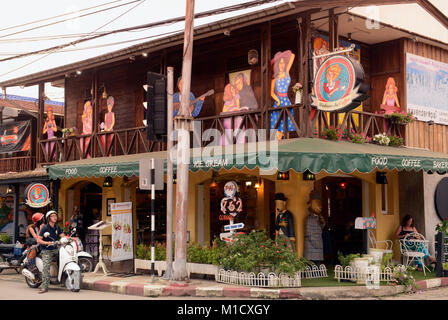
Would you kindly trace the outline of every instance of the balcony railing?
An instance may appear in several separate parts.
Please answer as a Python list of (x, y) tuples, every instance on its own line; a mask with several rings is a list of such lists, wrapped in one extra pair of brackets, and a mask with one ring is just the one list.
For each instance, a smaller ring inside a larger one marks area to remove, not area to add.
[(58, 162), (64, 162), (90, 158), (135, 154), (148, 152), (159, 151), (166, 149), (163, 143), (148, 141), (146, 137), (146, 127), (139, 127), (135, 128), (125, 129), (106, 132), (100, 132), (89, 135), (75, 135), (39, 141), (39, 164), (50, 164)]
[(34, 170), (36, 166), (35, 159), (35, 157), (29, 156), (21, 156), (17, 157), (0, 158), (0, 173), (21, 172), (25, 171)]
[[(404, 137), (404, 128), (385, 119), (383, 115), (360, 111), (353, 111), (346, 113), (325, 112), (300, 104), (283, 107), (252, 111), (233, 113), (223, 113), (219, 115), (199, 118), (194, 119), (202, 124), (200, 131), (192, 133), (191, 146), (195, 146), (192, 141), (201, 141), (199, 145), (204, 146), (214, 142), (220, 145), (244, 143), (248, 141), (257, 141), (270, 137), (272, 128), (282, 132), (279, 136), (283, 139), (288, 139), (300, 137), (312, 137), (321, 138), (323, 130), (332, 126), (350, 132), (363, 133), (371, 137), (379, 133), (395, 134), (400, 137)], [(39, 150), (38, 163), (43, 164), (50, 164), (90, 158), (126, 155), (166, 150), (166, 143), (158, 142), (151, 142), (147, 140), (145, 126), (108, 132), (100, 132), (89, 135), (76, 135), (39, 141)], [(258, 136), (258, 129), (265, 129), (264, 136)], [(233, 132), (239, 129), (239, 135)], [(281, 131), (282, 121), (284, 126)]]

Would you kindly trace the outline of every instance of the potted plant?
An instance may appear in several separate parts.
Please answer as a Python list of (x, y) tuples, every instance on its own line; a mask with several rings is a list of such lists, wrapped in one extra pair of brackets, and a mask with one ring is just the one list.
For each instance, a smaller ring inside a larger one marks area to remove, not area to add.
[(322, 132), (322, 137), (325, 139), (334, 141), (336, 140), (340, 140), (342, 136), (342, 133), (340, 129), (339, 128), (335, 128), (332, 126), (329, 127), (331, 128), (324, 128)]
[(356, 133), (352, 128), (352, 132), (348, 134), (347, 140), (354, 143), (358, 143), (360, 144), (372, 142), (370, 141), (373, 140), (364, 133)]
[(417, 119), (411, 114), (413, 113), (408, 113), (403, 111), (401, 112), (394, 112), (389, 114), (385, 114), (384, 117), (390, 121), (391, 123), (405, 125), (412, 122)]
[(389, 141), (389, 146), (398, 147), (403, 145), (403, 138), (394, 135), (389, 136), (390, 143)]
[(375, 135), (372, 140), (373, 142), (377, 144), (382, 145), (388, 146), (390, 142), (390, 138), (386, 135), (386, 133), (379, 134)]
[(296, 83), (292, 88), (292, 89), (295, 94), (295, 104), (299, 104), (302, 103), (302, 94), (303, 88), (301, 84), (302, 83)]
[(62, 132), (64, 137), (67, 137), (72, 136), (76, 134), (76, 128), (72, 127), (73, 128), (64, 128), (60, 131)]

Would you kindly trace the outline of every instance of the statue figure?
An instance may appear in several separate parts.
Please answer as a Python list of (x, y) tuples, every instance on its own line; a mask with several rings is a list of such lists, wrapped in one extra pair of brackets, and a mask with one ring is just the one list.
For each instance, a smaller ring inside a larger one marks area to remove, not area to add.
[(275, 223), (276, 237), (285, 237), (289, 241), (292, 248), (294, 248), (295, 238), (293, 216), (291, 212), (287, 210), (286, 205), (287, 198), (285, 197), (283, 193), (276, 193), (275, 198), (276, 216)]
[(323, 242), (322, 233), (325, 222), (321, 214), (322, 208), (321, 197), (320, 193), (316, 191), (312, 191), (310, 194), (309, 207), (308, 209), (309, 213), (306, 219), (305, 228), (305, 234), (304, 238), (305, 242), (305, 246), (304, 257), (310, 260), (315, 262), (324, 260), (323, 253)]

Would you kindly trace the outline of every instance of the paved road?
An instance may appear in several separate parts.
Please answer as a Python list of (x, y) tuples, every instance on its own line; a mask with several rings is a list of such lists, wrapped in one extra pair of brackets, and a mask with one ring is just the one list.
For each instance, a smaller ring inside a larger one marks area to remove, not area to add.
[[(29, 288), (26, 284), (24, 278), (21, 274), (17, 274), (14, 270), (4, 270), (0, 275), (0, 300), (48, 300), (52, 299), (57, 300), (154, 300), (222, 300), (222, 298), (216, 297), (189, 297), (185, 296), (179, 297), (166, 296), (162, 297), (144, 297), (129, 295), (124, 295), (112, 293), (89, 290), (82, 290), (77, 293), (71, 292), (60, 286), (50, 285), (49, 291), (44, 294), (38, 294), (38, 289)], [(239, 300), (239, 298), (225, 298), (225, 300)], [(250, 300), (260, 300), (258, 299), (247, 299)]]
[[(382, 297), (376, 298), (377, 297), (367, 298), (356, 299), (358, 300), (448, 300), (448, 287), (441, 287), (437, 288), (427, 289), (418, 293), (406, 293), (393, 296)], [(353, 300), (351, 299), (334, 299), (337, 300)]]

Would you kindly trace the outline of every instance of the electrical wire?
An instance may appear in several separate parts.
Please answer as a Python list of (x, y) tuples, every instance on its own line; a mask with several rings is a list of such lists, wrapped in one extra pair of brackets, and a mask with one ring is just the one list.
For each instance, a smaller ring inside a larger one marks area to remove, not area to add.
[[(38, 54), (42, 54), (56, 50), (60, 50), (69, 46), (71, 46), (87, 41), (113, 34), (131, 31), (131, 30), (148, 29), (156, 27), (183, 21), (186, 20), (184, 16), (180, 17), (163, 20), (157, 22), (145, 24), (137, 26), (119, 29), (106, 32), (100, 35), (95, 35), (91, 37), (86, 37), (71, 42), (56, 46), (48, 48), (17, 55), (16, 56), (0, 59), (0, 62), (3, 62)], [(257, 0), (249, 2), (211, 10), (207, 11), (201, 13), (195, 14), (195, 18), (202, 18), (220, 14), (227, 13), (240, 10), (271, 3), (280, 2), (285, 0)]]
[[(57, 50), (52, 50), (54, 51), (51, 51), (47, 54), (26, 64), (15, 69), (9, 71), (0, 75), (0, 77), (4, 76), (13, 72), (17, 71), (30, 65), (47, 57), (55, 52)], [(102, 28), (116, 20), (135, 8), (146, 0), (139, 0), (140, 2), (136, 5), (130, 9), (121, 14), (117, 17), (111, 20), (105, 24), (98, 28), (93, 31), (94, 32), (96, 32)]]
[(88, 13), (78, 16), (66, 19), (61, 20), (43, 25), (23, 30), (11, 33), (5, 35), (1, 35), (0, 38), (3, 38), (14, 35), (42, 28), (55, 25), (61, 23), (80, 18), (94, 14), (104, 12), (113, 9), (131, 4), (136, 2), (143, 1), (145, 0), (134, 0), (132, 1), (124, 4), (116, 5), (116, 6)]
[[(129, 43), (145, 40), (176, 34), (182, 31), (183, 30), (174, 30), (176, 31), (172, 31), (155, 35), (148, 36), (135, 39), (126, 40), (110, 43), (79, 48), (76, 48), (62, 49), (57, 52), (60, 53), (79, 51), (88, 50), (101, 48), (113, 46)], [(0, 52), (0, 56), (9, 56), (19, 54), (23, 54), (21, 53), (12, 53)]]
[(64, 16), (70, 15), (72, 14), (81, 12), (86, 11), (100, 7), (118, 2), (125, 1), (123, 0), (116, 0), (110, 2), (99, 5), (92, 7), (86, 8), (79, 10), (73, 11), (55, 16), (37, 20), (22, 24), (0, 29), (0, 32), (25, 26), (37, 23), (54, 19)]

